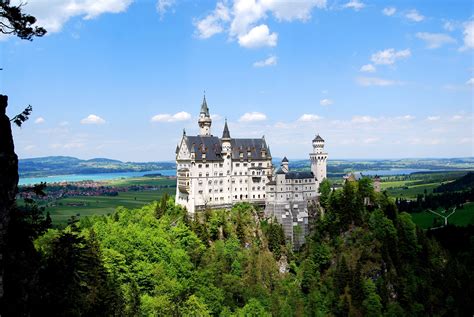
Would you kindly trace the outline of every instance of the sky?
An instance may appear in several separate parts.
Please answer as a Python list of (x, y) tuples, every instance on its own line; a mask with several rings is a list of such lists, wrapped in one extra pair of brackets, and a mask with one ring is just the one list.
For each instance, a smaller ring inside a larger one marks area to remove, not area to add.
[(187, 1), (169, 0), (29, 0), (22, 10), (37, 17), (37, 24), (46, 28), (49, 34), (31, 42), (8, 36), (0, 37), (0, 90), (9, 96), (8, 116), (12, 117), (29, 104), (33, 106), (32, 116), (21, 128), (13, 127), (16, 150), (20, 158), (56, 155), (67, 155), (82, 158), (106, 157), (126, 161), (172, 161), (183, 130), (189, 135), (198, 135), (197, 120), (204, 91), (213, 120), (211, 133), (220, 137), (226, 117), (232, 137), (259, 138), (265, 135), (273, 156), (304, 160), (312, 150), (311, 141), (318, 132), (325, 140), (330, 159), (458, 157), (474, 156), (473, 123), (474, 88), (474, 2), (470, 0), (393, 1), (357, 0), (299, 0), (283, 1), (267, 0)]

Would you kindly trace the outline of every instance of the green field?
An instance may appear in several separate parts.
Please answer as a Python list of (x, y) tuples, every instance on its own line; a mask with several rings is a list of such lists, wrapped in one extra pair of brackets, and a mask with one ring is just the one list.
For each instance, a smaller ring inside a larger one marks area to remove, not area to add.
[[(474, 224), (474, 203), (466, 203), (462, 208), (458, 208), (454, 214), (448, 218), (448, 223), (459, 226), (466, 226), (470, 224)], [(435, 218), (438, 218), (440, 222), (438, 223), (444, 224), (444, 219), (432, 213), (424, 211), (425, 212), (413, 213), (411, 214), (413, 221), (419, 226), (424, 229), (428, 229), (433, 227), (433, 222)], [(452, 211), (451, 209), (447, 214)]]
[[(159, 200), (163, 193), (167, 193), (171, 195), (175, 194), (175, 188), (166, 188), (161, 190), (151, 191), (129, 192), (120, 192), (118, 196), (113, 197), (107, 196), (79, 197), (73, 197), (61, 199), (56, 202), (56, 206), (52, 207), (47, 207), (45, 211), (49, 211), (54, 224), (63, 227), (72, 216), (82, 217), (92, 215), (102, 215), (112, 213), (117, 207), (122, 206), (128, 208), (137, 208), (154, 201)], [(81, 206), (73, 206), (67, 204), (84, 204)]]
[(138, 177), (136, 178), (124, 178), (120, 179), (110, 180), (105, 183), (106, 186), (124, 187), (133, 186), (172, 186), (176, 185), (176, 179), (169, 178), (155, 177)]

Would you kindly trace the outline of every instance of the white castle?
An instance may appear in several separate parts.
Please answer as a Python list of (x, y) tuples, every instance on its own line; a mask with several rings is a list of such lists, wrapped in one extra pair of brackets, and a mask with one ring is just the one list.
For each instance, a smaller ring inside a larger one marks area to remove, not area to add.
[(200, 129), (200, 134), (196, 136), (188, 136), (184, 130), (181, 140), (176, 148), (177, 186), (175, 199), (177, 204), (185, 207), (190, 214), (209, 208), (227, 208), (238, 202), (247, 202), (263, 206), (267, 216), (275, 216), (279, 222), (283, 224), (285, 232), (292, 242), (296, 243), (302, 239), (295, 240), (294, 226), (302, 226), (302, 230), (297, 235), (304, 237), (307, 229), (308, 212), (307, 208), (309, 203), (316, 200), (318, 194), (319, 184), (326, 176), (327, 153), (324, 152), (324, 141), (318, 134), (313, 141), (313, 151), (310, 155), (311, 163), (311, 172), (293, 172), (289, 170), (288, 161), (285, 157), (277, 171), (273, 167), (270, 149), (264, 137), (255, 139), (243, 138), (232, 138), (226, 120), (221, 138), (211, 135), (211, 128), (212, 122), (206, 100), (204, 96), (198, 121)]

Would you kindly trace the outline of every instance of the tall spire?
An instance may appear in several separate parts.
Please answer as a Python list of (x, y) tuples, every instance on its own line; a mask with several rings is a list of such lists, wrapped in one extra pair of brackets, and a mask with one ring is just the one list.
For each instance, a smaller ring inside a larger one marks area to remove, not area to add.
[(229, 139), (231, 138), (230, 135), (229, 129), (227, 123), (227, 119), (225, 119), (225, 124), (223, 132), (222, 139)]
[(203, 101), (201, 106), (201, 110), (200, 113), (206, 115), (204, 116), (209, 117), (209, 108), (208, 108), (205, 94), (204, 93)]

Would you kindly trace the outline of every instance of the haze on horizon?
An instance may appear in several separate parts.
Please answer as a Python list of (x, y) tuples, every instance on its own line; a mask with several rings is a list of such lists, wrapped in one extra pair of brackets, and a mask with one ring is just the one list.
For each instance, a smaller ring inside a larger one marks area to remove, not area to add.
[(325, 139), (330, 159), (419, 158), (474, 157), (473, 135), (474, 61), (474, 26), (472, 2), (457, 0), (449, 2), (406, 1), (402, 2), (353, 0), (303, 0), (294, 5), (278, 1), (219, 1), (194, 3), (169, 0), (147, 1), (115, 0), (99, 5), (83, 0), (57, 0), (52, 1), (30, 0), (23, 10), (38, 17), (38, 24), (49, 30), (46, 37), (27, 42), (11, 37), (2, 37), (0, 85), (9, 98), (8, 114), (12, 116), (31, 103), (34, 114), (21, 129), (14, 127), (16, 150), (20, 158), (63, 155), (85, 158), (103, 157), (125, 161), (173, 161), (175, 148), (184, 127), (189, 135), (198, 133), (197, 119), (204, 89), (213, 120), (212, 133), (220, 137), (226, 117), (232, 137), (259, 137), (265, 135), (274, 157), (305, 158), (311, 150), (311, 140), (317, 132)]

